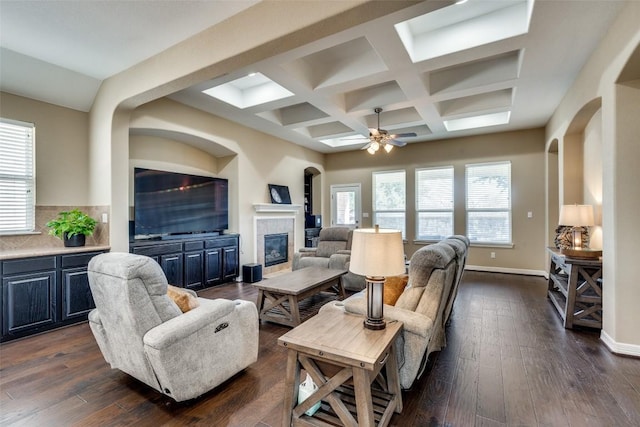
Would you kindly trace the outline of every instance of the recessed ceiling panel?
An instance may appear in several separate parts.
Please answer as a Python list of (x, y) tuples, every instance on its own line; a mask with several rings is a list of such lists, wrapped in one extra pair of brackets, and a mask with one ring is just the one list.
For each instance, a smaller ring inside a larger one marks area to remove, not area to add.
[(312, 138), (324, 138), (332, 136), (341, 136), (355, 132), (352, 129), (340, 122), (332, 122), (330, 123), (321, 124), (310, 126), (304, 128), (308, 134)]
[(503, 0), (499, 1), (469, 1), (464, 3), (456, 4), (408, 20), (395, 25), (396, 30), (413, 63), (415, 63), (514, 37), (528, 32), (531, 14), (533, 7), (533, 0)]
[(521, 55), (525, 52), (517, 50), (477, 61), (470, 62), (443, 69), (433, 71), (425, 75), (428, 89), (432, 95), (470, 89), (503, 82), (511, 81), (518, 78), (521, 59)]
[(253, 73), (244, 77), (201, 91), (204, 93), (236, 107), (242, 109), (285, 98), (294, 95), (293, 93), (271, 80), (267, 77), (260, 73)]
[[(423, 123), (424, 121), (415, 108), (411, 107), (398, 110), (383, 110), (380, 114), (380, 128), (389, 129), (396, 129), (403, 126), (412, 126), (418, 123)], [(365, 117), (368, 128), (376, 128), (378, 125), (378, 118), (377, 114), (372, 114)]]
[(312, 88), (321, 88), (347, 82), (386, 70), (386, 66), (366, 38), (362, 37), (318, 52), (299, 59), (291, 63), (283, 65), (284, 69), (288, 69), (307, 81)]
[(406, 101), (406, 97), (396, 81), (387, 82), (349, 92), (344, 95), (347, 112), (351, 112), (363, 110), (371, 110), (381, 105), (387, 105), (399, 102)]
[(508, 109), (512, 106), (513, 96), (513, 89), (505, 89), (497, 91), (459, 98), (449, 100), (436, 103), (436, 106), (441, 116), (448, 117), (458, 115), (467, 115), (470, 113), (478, 113), (490, 110), (503, 109)]
[(463, 130), (472, 129), (505, 124), (509, 123), (511, 111), (503, 112), (456, 119), (444, 121), (444, 125), (448, 132)]
[(308, 103), (303, 103), (285, 107), (257, 114), (259, 116), (285, 126), (295, 125), (321, 119), (328, 117), (329, 115)]

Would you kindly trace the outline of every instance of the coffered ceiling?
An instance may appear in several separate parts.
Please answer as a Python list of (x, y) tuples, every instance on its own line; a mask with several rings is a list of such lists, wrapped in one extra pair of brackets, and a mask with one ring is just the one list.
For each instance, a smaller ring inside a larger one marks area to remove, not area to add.
[[(460, 3), (427, 1), (260, 62), (210, 81), (205, 81), (169, 96), (174, 100), (323, 153), (360, 149), (366, 145), (369, 129), (378, 127), (374, 108), (381, 107), (380, 126), (392, 133), (416, 133), (415, 137), (403, 139), (407, 144), (466, 135), (544, 126), (623, 5), (621, 1), (468, 0)], [(42, 63), (51, 63), (98, 82), (108, 76), (92, 73), (81, 64), (92, 60), (75, 57), (66, 61), (63, 53), (53, 59), (15, 45), (6, 46), (3, 40), (3, 58), (31, 56)], [(162, 24), (145, 26), (145, 41), (165, 31)], [(198, 19), (198, 9), (194, 5), (179, 27)], [(227, 8), (228, 15), (241, 11), (242, 7), (230, 11), (226, 2), (200, 2)], [(154, 2), (136, 2), (138, 9), (153, 8)], [(73, 7), (63, 2), (47, 2), (65, 4), (65, 14), (73, 13)], [(237, 2), (248, 8), (256, 2)], [(11, 86), (9, 92), (21, 94)], [(11, 82), (1, 82), (4, 89)]]

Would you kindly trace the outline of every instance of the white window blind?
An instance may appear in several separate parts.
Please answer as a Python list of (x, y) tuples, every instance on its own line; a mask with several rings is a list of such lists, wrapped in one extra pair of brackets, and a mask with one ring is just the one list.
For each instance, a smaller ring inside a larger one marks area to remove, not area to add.
[(511, 162), (472, 164), (466, 165), (466, 191), (467, 235), (472, 242), (506, 244), (511, 244)]
[(35, 222), (35, 188), (34, 165), (34, 149), (35, 129), (33, 124), (0, 118), (0, 234), (8, 234), (33, 231)]
[(453, 221), (454, 203), (453, 199), (454, 179), (454, 170), (452, 166), (438, 168), (416, 169), (416, 240), (440, 240), (453, 234)]
[(404, 170), (401, 171), (373, 172), (373, 223), (378, 225), (382, 228), (402, 230), (403, 239), (405, 238), (406, 196), (406, 174)]

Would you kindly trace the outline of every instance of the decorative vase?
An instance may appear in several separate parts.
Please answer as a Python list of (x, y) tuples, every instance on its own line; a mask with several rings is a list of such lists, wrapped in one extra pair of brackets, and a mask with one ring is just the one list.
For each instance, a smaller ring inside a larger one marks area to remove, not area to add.
[(77, 234), (70, 237), (67, 236), (67, 233), (64, 233), (64, 237), (63, 241), (65, 247), (78, 247), (85, 246), (86, 236), (83, 234)]

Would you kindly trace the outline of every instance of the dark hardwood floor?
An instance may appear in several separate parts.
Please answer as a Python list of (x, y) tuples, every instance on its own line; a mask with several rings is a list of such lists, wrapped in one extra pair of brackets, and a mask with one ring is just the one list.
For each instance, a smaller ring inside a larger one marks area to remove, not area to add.
[[(640, 360), (611, 354), (599, 340), (599, 332), (590, 330), (565, 330), (546, 296), (546, 282), (543, 278), (487, 273), (465, 272), (447, 333), (448, 346), (429, 361), (430, 370), (408, 390), (403, 392), (404, 410), (392, 418), (393, 426), (640, 426)], [(270, 324), (260, 325), (260, 346), (258, 362), (199, 399), (178, 404), (119, 371), (111, 370), (104, 361), (86, 323), (0, 345), (0, 426), (168, 426), (191, 425), (214, 426), (280, 426), (286, 357), (283, 349), (275, 342), (288, 328)], [(231, 284), (203, 291), (200, 296), (255, 300), (256, 292), (250, 284)]]

